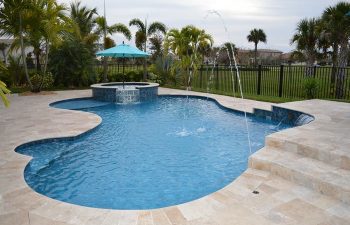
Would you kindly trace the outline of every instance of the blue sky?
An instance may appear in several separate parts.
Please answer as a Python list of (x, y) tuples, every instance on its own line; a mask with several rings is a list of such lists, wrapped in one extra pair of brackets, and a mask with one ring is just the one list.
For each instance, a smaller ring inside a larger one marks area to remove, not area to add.
[[(238, 47), (245, 48), (252, 48), (253, 44), (247, 42), (246, 37), (252, 28), (262, 28), (267, 35), (268, 44), (260, 44), (258, 48), (267, 48), (278, 49), (286, 52), (294, 48), (289, 43), (292, 35), (299, 20), (306, 17), (315, 17), (320, 16), (325, 8), (338, 2), (335, 0), (176, 0), (127, 0), (121, 1), (117, 0), (106, 0), (106, 10), (107, 20), (109, 24), (120, 22), (127, 24), (133, 18), (139, 18), (143, 20), (147, 17), (149, 22), (156, 21), (160, 21), (166, 24), (170, 28), (178, 28), (190, 24), (203, 28), (214, 37), (215, 45), (219, 45), (229, 40), (235, 43)], [(97, 8), (99, 13), (103, 16), (103, 0), (83, 0), (82, 4)], [(113, 38), (117, 43), (121, 43), (125, 39), (121, 36), (115, 34)], [(213, 10), (215, 10), (221, 14), (222, 21), (217, 15), (207, 13)], [(70, 0), (58, 0), (58, 2), (69, 4)], [(228, 32), (225, 31), (222, 19), (227, 28)], [(129, 42), (133, 44), (133, 40)]]

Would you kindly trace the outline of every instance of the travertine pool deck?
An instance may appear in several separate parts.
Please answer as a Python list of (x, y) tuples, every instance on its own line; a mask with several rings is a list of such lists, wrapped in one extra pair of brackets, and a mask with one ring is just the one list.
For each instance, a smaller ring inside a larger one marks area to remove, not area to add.
[[(309, 124), (275, 133), (266, 138), (266, 146), (250, 157), (249, 168), (237, 179), (221, 190), (200, 199), (176, 206), (153, 210), (109, 210), (84, 207), (61, 202), (36, 193), (24, 181), (23, 170), (31, 158), (14, 152), (16, 146), (31, 141), (46, 138), (76, 136), (98, 125), (102, 120), (96, 115), (84, 112), (50, 108), (49, 103), (59, 100), (91, 96), (91, 89), (80, 91), (61, 91), (51, 95), (25, 96), (10, 95), (11, 105), (7, 110), (0, 103), (0, 225), (39, 225), (46, 224), (51, 225), (76, 224), (107, 225), (111, 224), (120, 225), (169, 225), (173, 224), (190, 225), (231, 225), (300, 224), (331, 225), (350, 224), (350, 104), (316, 100), (279, 104), (279, 106), (305, 112), (314, 115), (316, 120)], [(252, 112), (254, 108), (271, 110), (271, 104), (249, 100), (244, 100), (218, 95), (209, 95), (223, 105), (234, 109)], [(160, 88), (159, 94), (187, 94), (184, 91)], [(202, 93), (191, 92), (191, 95), (207, 96)], [(255, 189), (260, 194), (252, 194)]]

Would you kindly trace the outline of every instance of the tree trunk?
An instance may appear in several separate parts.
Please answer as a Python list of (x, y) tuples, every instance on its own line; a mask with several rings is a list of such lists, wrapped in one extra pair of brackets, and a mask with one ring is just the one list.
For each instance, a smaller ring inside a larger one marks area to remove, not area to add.
[(41, 50), (37, 48), (35, 49), (34, 50), (35, 57), (36, 63), (36, 69), (37, 73), (41, 72), (40, 58), (40, 54)]
[(45, 76), (46, 73), (48, 64), (48, 60), (50, 48), (48, 41), (46, 44), (46, 51), (45, 60), (44, 69), (43, 72)]
[(43, 86), (44, 82), (44, 76), (46, 76), (47, 67), (48, 63), (49, 49), (49, 44), (50, 43), (46, 42), (46, 47), (45, 62), (43, 71), (42, 78), (39, 90), (38, 91), (40, 92)]
[(255, 52), (254, 59), (254, 64), (256, 68), (257, 66), (257, 45), (259, 44), (255, 43), (255, 49), (254, 54)]
[(30, 78), (28, 72), (26, 60), (26, 56), (25, 53), (23, 36), (22, 29), (23, 29), (22, 26), (22, 18), (20, 14), (19, 18), (20, 22), (20, 27), (19, 31), (20, 35), (21, 51), (22, 59), (23, 64), (26, 78), (28, 83), (31, 90), (32, 92), (33, 90), (33, 86), (30, 80)]
[(340, 46), (340, 48), (338, 60), (338, 69), (336, 75), (336, 97), (337, 99), (341, 99), (344, 98), (344, 87), (345, 75), (349, 51), (349, 48), (347, 40), (343, 42), (342, 42)]
[(305, 76), (308, 77), (312, 77), (314, 74), (314, 65), (316, 58), (316, 56), (313, 50), (310, 50), (306, 52), (307, 59), (306, 64)]
[(312, 57), (310, 57), (307, 61), (306, 69), (305, 74), (307, 77), (312, 77), (314, 73), (313, 71), (314, 69), (314, 61)]
[(333, 85), (333, 87), (336, 79), (336, 76), (338, 64), (338, 54), (339, 50), (338, 43), (334, 43), (332, 47), (333, 47), (332, 60), (333, 67), (332, 68), (331, 81), (331, 85)]

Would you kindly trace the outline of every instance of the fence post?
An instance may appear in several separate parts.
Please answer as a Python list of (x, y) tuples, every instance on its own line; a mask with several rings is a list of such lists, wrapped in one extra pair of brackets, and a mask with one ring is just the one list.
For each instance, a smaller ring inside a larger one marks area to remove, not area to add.
[(261, 83), (262, 73), (261, 75), (262, 71), (262, 68), (261, 63), (258, 67), (258, 76), (257, 91), (257, 95), (260, 95), (261, 93)]
[(284, 65), (281, 65), (280, 68), (279, 83), (279, 97), (282, 97), (283, 85), (283, 81), (284, 69)]
[(219, 88), (219, 64), (217, 64), (216, 75), (216, 90), (220, 89)]

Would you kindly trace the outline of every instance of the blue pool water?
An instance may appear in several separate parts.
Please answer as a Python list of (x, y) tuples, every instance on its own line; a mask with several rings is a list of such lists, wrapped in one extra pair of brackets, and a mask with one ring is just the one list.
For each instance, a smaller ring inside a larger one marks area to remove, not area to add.
[[(38, 192), (49, 197), (74, 204), (99, 208), (118, 209), (149, 209), (163, 207), (187, 202), (201, 197), (216, 191), (229, 184), (247, 168), (247, 160), (249, 153), (245, 123), (243, 115), (219, 107), (215, 102), (199, 98), (171, 97), (160, 97), (156, 100), (138, 104), (124, 105), (111, 104), (86, 108), (81, 110), (97, 114), (103, 119), (102, 124), (94, 130), (74, 140), (56, 140), (19, 147), (16, 151), (33, 157), (25, 170), (25, 179), (29, 186)], [(275, 131), (277, 123), (252, 117), (248, 117), (253, 151), (262, 148), (265, 136)], [(90, 105), (79, 99), (80, 102), (60, 103), (55, 107), (80, 108)], [(285, 129), (288, 125), (280, 125), (277, 129)]]

